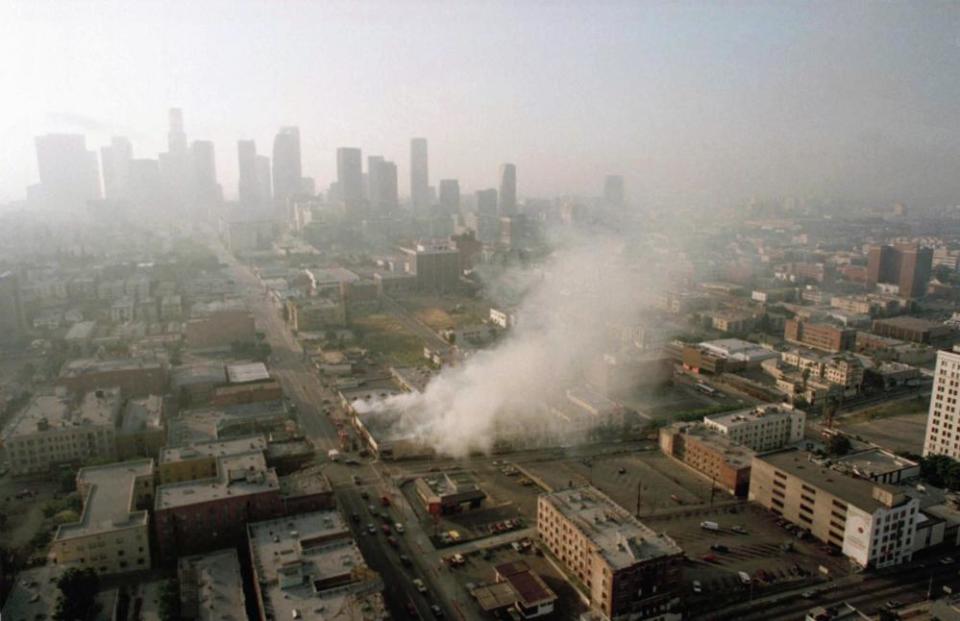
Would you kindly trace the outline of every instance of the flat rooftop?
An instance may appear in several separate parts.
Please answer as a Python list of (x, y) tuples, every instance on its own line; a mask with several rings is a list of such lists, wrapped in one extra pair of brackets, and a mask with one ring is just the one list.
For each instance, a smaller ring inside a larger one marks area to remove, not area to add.
[(939, 330), (949, 330), (949, 327), (944, 324), (912, 316), (897, 316), (895, 317), (883, 318), (875, 320), (876, 325), (885, 325), (905, 329), (918, 331)]
[(510, 583), (522, 604), (527, 607), (531, 607), (556, 600), (557, 596), (546, 584), (541, 577), (530, 569), (526, 562), (521, 560), (498, 565), (494, 568), (496, 573)]
[(70, 398), (53, 395), (42, 395), (34, 397), (29, 404), (14, 417), (7, 426), (4, 437), (8, 438), (42, 432), (52, 432), (74, 428), (94, 426), (112, 426), (116, 424), (115, 416), (119, 410), (121, 399), (119, 388), (110, 388), (87, 393), (76, 406)]
[(850, 468), (852, 472), (871, 478), (875, 476), (880, 476), (909, 468), (919, 467), (917, 463), (888, 451), (877, 448), (847, 455), (837, 460), (837, 466)]
[(765, 462), (781, 471), (804, 481), (810, 485), (822, 489), (828, 493), (847, 502), (868, 513), (872, 513), (876, 510), (890, 508), (873, 497), (873, 487), (879, 487), (895, 495), (899, 492), (895, 487), (846, 475), (836, 470), (819, 465), (810, 460), (811, 454), (793, 449), (787, 449), (756, 456), (755, 460)]
[(177, 462), (202, 458), (219, 457), (255, 451), (264, 452), (267, 448), (267, 441), (264, 435), (257, 435), (227, 439), (179, 447), (164, 448), (161, 452), (159, 458), (159, 463)]
[(732, 427), (788, 417), (795, 413), (803, 413), (801, 411), (783, 404), (765, 404), (749, 408), (705, 417), (709, 421), (718, 425)]
[(725, 435), (708, 428), (701, 424), (681, 424), (684, 433), (689, 436), (710, 447), (718, 453), (722, 453), (727, 464), (736, 468), (746, 468), (751, 466), (755, 451), (743, 446), (734, 443)]
[(188, 602), (184, 613), (193, 613), (195, 604), (196, 618), (202, 621), (241, 621), (247, 618), (240, 565), (236, 549), (232, 548), (206, 554), (181, 558), (179, 562), (179, 570), (182, 597)]
[(146, 526), (148, 522), (148, 515), (146, 510), (136, 510), (135, 505), (136, 496), (135, 483), (138, 478), (152, 476), (154, 471), (153, 459), (145, 459), (84, 468), (78, 472), (77, 479), (78, 487), (87, 490), (80, 521), (59, 526), (54, 537), (55, 541), (87, 536), (135, 526)]
[(541, 495), (542, 500), (549, 503), (570, 522), (574, 524), (598, 549), (603, 558), (615, 569), (626, 568), (638, 563), (666, 556), (682, 554), (682, 550), (673, 539), (664, 534), (659, 534), (636, 519), (632, 515), (593, 487), (580, 487)]
[(382, 596), (383, 584), (378, 574), (368, 567), (340, 513), (335, 510), (297, 515), (248, 525), (248, 535), (256, 577), (259, 582), (265, 606), (272, 610), (274, 619), (302, 619), (306, 621), (328, 621), (333, 618), (345, 621), (372, 621), (388, 618)]
[(160, 430), (162, 426), (163, 397), (158, 395), (151, 395), (147, 397), (129, 400), (123, 411), (119, 431), (124, 434), (130, 434), (156, 430)]
[(248, 362), (250, 363), (230, 364), (226, 366), (226, 372), (228, 381), (232, 384), (237, 384), (264, 381), (271, 379), (270, 374), (265, 364), (261, 362)]
[(60, 377), (75, 377), (87, 374), (126, 370), (159, 369), (163, 366), (159, 360), (148, 360), (141, 358), (121, 358), (102, 360), (91, 358), (73, 360), (66, 363), (60, 373)]
[(203, 503), (226, 498), (257, 494), (279, 489), (279, 479), (274, 469), (267, 469), (263, 452), (250, 452), (218, 457), (217, 467), (218, 473), (215, 478), (180, 482), (157, 486), (155, 498), (155, 511)]

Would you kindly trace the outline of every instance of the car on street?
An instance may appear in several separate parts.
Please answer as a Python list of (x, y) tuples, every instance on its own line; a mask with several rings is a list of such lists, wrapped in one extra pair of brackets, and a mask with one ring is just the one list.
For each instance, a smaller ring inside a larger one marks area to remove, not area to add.
[(399, 558), (400, 558), (401, 563), (405, 566), (412, 566), (412, 561), (408, 555), (404, 554), (400, 554)]
[(394, 528), (398, 534), (403, 534), (405, 531), (404, 525), (398, 522), (394, 524)]
[(702, 585), (700, 581), (698, 580), (694, 580), (692, 584), (692, 588), (694, 593), (701, 593), (702, 591)]
[(436, 618), (443, 618), (444, 614), (441, 608), (437, 604), (433, 604), (429, 607), (432, 613)]
[(425, 594), (428, 590), (423, 580), (419, 578), (414, 578), (412, 582), (417, 591), (422, 594)]
[(381, 524), (381, 529), (385, 535), (390, 535), (391, 531), (389, 524)]
[(368, 523), (367, 526), (367, 530), (369, 534), (376, 534), (376, 529), (373, 523)]
[(399, 544), (398, 545), (398, 541), (395, 537), (391, 536), (388, 536), (387, 539), (388, 542), (392, 547), (397, 548)]
[(718, 558), (715, 554), (709, 553), (701, 557), (703, 561), (708, 562), (716, 562)]
[(811, 599), (815, 598), (816, 594), (814, 591), (808, 590), (803, 592), (801, 595), (804, 599)]
[(945, 565), (949, 565), (954, 563), (954, 561), (953, 557), (947, 556), (945, 557), (944, 557), (939, 560), (940, 564)]
[(904, 605), (898, 600), (888, 600), (885, 605), (888, 610), (893, 610), (901, 607)]
[(736, 533), (744, 535), (746, 535), (749, 533), (742, 526), (738, 525), (731, 526), (731, 530)]
[(406, 611), (410, 619), (421, 619), (415, 605), (411, 600), (406, 603)]
[(729, 552), (729, 548), (722, 544), (711, 544), (710, 549), (716, 552), (725, 553)]

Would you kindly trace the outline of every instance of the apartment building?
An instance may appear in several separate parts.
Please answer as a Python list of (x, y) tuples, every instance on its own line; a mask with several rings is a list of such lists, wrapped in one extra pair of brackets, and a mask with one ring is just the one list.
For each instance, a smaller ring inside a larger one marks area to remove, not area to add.
[(121, 404), (121, 396), (118, 387), (87, 392), (78, 405), (69, 397), (54, 395), (36, 396), (7, 426), (4, 436), (4, 443), (7, 449), (12, 473), (16, 475), (48, 472), (52, 467), (60, 464), (77, 463), (93, 458), (115, 459), (116, 453), (115, 435)]
[(538, 535), (548, 549), (584, 587), (591, 606), (612, 621), (631, 619), (667, 619), (679, 600), (683, 554), (681, 548), (668, 536), (657, 533), (634, 518), (631, 514), (593, 487), (581, 487), (541, 495), (538, 500)]
[(245, 525), (250, 522), (283, 516), (285, 510), (278, 477), (274, 470), (267, 468), (262, 450), (219, 456), (216, 460), (216, 475), (212, 477), (159, 485), (155, 493), (154, 516), (156, 539), (161, 558), (170, 560), (181, 554), (194, 554), (234, 545), (243, 538)]
[(82, 513), (78, 522), (64, 524), (58, 527), (50, 545), (49, 558), (54, 564), (94, 569), (98, 574), (111, 574), (150, 569), (151, 563), (148, 508), (154, 496), (154, 464), (152, 458), (85, 468), (77, 473), (77, 488), (83, 500)]
[(787, 404), (768, 404), (703, 418), (703, 423), (707, 428), (727, 437), (732, 442), (759, 452), (777, 449), (803, 440), (806, 417), (806, 413)]
[(158, 394), (127, 401), (122, 411), (116, 434), (117, 457), (121, 460), (126, 460), (142, 457), (156, 458), (166, 441), (166, 433), (163, 420), (164, 410), (164, 398)]
[(960, 408), (957, 403), (960, 398), (960, 347), (954, 347), (953, 351), (939, 351), (937, 355), (923, 451), (923, 455), (945, 455), (955, 459), (960, 459)]
[(792, 449), (754, 456), (751, 472), (749, 499), (807, 530), (816, 538), (840, 549), (847, 557), (862, 567), (880, 568), (899, 564), (912, 559), (920, 501), (909, 497), (890, 485), (852, 476), (817, 463), (811, 454)]
[(384, 584), (379, 575), (368, 567), (346, 523), (338, 511), (324, 511), (253, 523), (246, 528), (252, 569), (254, 589), (260, 621), (275, 619), (290, 619), (308, 621), (323, 621), (333, 618), (344, 621), (378, 621), (388, 618), (382, 594)]
[(663, 453), (680, 461), (712, 481), (713, 484), (736, 496), (746, 497), (749, 490), (750, 469), (754, 453), (751, 449), (732, 443), (728, 437), (699, 423), (677, 423), (659, 430), (659, 444)]

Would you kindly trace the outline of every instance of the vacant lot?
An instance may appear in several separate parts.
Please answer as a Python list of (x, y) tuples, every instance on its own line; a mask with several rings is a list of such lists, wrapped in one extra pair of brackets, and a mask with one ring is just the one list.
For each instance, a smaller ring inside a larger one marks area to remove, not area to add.
[(905, 451), (918, 454), (922, 451), (927, 419), (927, 412), (888, 416), (848, 425), (846, 421), (841, 422), (843, 430), (855, 436), (897, 452)]
[(392, 363), (403, 366), (412, 366), (423, 362), (423, 341), (417, 336), (409, 332), (392, 316), (385, 314), (371, 314), (354, 318), (351, 323), (357, 334), (359, 345), (374, 353), (382, 356)]

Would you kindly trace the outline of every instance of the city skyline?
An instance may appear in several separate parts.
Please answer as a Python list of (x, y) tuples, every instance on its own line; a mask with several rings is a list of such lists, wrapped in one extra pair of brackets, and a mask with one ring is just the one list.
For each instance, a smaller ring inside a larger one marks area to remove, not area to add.
[[(600, 195), (605, 174), (624, 175), (626, 186), (653, 203), (684, 200), (706, 205), (764, 194), (940, 203), (958, 188), (952, 166), (960, 150), (955, 63), (959, 12), (947, 5), (806, 4), (748, 7), (608, 3), (591, 12), (571, 4), (532, 8), (497, 4), (465, 4), (456, 12), (431, 3), (294, 5), (238, 3), (234, 22), (218, 24), (221, 5), (211, 2), (188, 8), (143, 4), (121, 13), (117, 4), (12, 3), (1, 10), (19, 26), (2, 44), (8, 74), (23, 96), (0, 102), (6, 148), (0, 202), (19, 200), (37, 176), (32, 137), (53, 132), (85, 133), (89, 149), (99, 149), (117, 135), (130, 138), (137, 159), (166, 150), (167, 108), (182, 108), (187, 138), (212, 141), (225, 197), (234, 198), (237, 185), (236, 140), (253, 138), (265, 153), (280, 127), (298, 126), (302, 137), (303, 172), (323, 188), (336, 177), (336, 148), (353, 144), (398, 163), (401, 196), (409, 196), (409, 139), (417, 135), (429, 139), (432, 179), (457, 178), (468, 192), (495, 185), (499, 164), (514, 161), (522, 172), (521, 196)], [(356, 82), (355, 75), (381, 75), (377, 84)], [(287, 45), (265, 46), (248, 43), (277, 40)], [(59, 95), (71, 91), (69, 104)]]

